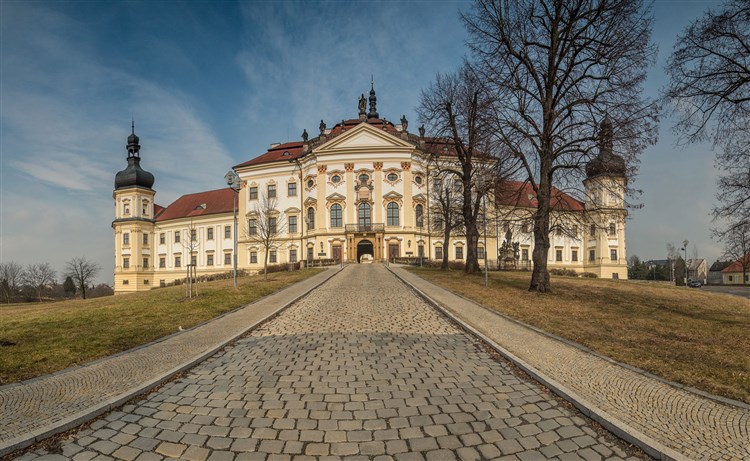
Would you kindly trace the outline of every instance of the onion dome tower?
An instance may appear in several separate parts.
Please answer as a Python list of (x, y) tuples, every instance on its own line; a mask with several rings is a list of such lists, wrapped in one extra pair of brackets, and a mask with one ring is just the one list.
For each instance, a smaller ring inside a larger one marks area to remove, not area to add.
[(140, 166), (140, 149), (139, 138), (134, 131), (134, 122), (131, 123), (131, 133), (127, 139), (127, 167), (115, 175), (113, 198), (115, 202), (115, 219), (112, 224), (115, 236), (115, 270), (114, 274), (116, 294), (131, 292), (150, 290), (153, 285), (153, 265), (152, 256), (155, 252), (153, 239), (154, 233), (154, 202), (155, 192), (152, 188), (155, 180), (153, 175)]
[(123, 170), (117, 173), (115, 179), (115, 190), (127, 187), (142, 187), (150, 189), (154, 183), (154, 175), (140, 167), (140, 151), (139, 138), (134, 132), (134, 120), (131, 126), (131, 133), (127, 139), (127, 158), (128, 166)]
[(627, 266), (625, 242), (625, 229), (627, 213), (625, 206), (624, 197), (627, 184), (627, 168), (623, 158), (613, 152), (613, 124), (606, 114), (599, 127), (598, 140), (598, 155), (586, 165), (586, 178), (584, 182), (586, 197), (586, 208), (584, 233), (585, 237), (582, 242), (585, 247), (584, 271), (593, 273), (602, 278), (627, 278)]
[(601, 175), (614, 176), (612, 177), (626, 178), (626, 168), (624, 159), (620, 156), (613, 153), (613, 129), (611, 120), (606, 114), (604, 119), (601, 123), (598, 138), (598, 144), (599, 154), (587, 164), (586, 169), (587, 177), (589, 178)]

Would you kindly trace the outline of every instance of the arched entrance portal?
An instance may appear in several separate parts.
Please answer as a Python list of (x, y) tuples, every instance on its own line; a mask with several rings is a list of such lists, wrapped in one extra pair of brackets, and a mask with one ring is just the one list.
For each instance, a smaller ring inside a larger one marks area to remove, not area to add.
[(372, 242), (368, 240), (361, 240), (357, 245), (357, 262), (361, 262), (361, 255), (368, 254), (374, 257), (374, 247)]

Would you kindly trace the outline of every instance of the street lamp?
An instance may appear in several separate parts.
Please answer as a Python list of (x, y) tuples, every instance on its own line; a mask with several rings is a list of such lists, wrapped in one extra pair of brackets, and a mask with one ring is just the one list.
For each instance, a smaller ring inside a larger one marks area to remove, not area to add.
[(237, 198), (241, 185), (241, 180), (238, 174), (234, 170), (230, 170), (225, 176), (226, 183), (235, 193), (233, 195), (233, 271), (234, 287), (237, 288)]
[(685, 287), (688, 287), (688, 272), (687, 251), (687, 247), (689, 243), (688, 239), (682, 242), (684, 247), (680, 249), (684, 251), (685, 258), (684, 259), (684, 268), (685, 272), (684, 277)]

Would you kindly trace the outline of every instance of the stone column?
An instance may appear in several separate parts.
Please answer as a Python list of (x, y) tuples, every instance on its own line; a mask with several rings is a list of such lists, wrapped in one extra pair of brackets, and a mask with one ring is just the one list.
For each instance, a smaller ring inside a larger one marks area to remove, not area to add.
[(401, 224), (402, 228), (414, 228), (415, 224), (414, 219), (414, 212), (412, 200), (413, 194), (412, 188), (413, 184), (412, 181), (411, 162), (401, 162), (404, 195), (403, 204), (403, 210), (402, 217), (403, 221)]
[[(317, 230), (323, 231), (327, 227), (326, 218), (326, 200), (325, 196), (327, 187), (327, 177), (326, 173), (327, 169), (327, 165), (318, 165), (317, 172), (318, 170), (317, 181), (317, 206), (315, 224), (316, 234), (321, 234)], [(314, 252), (316, 256), (319, 249), (316, 247)]]
[(354, 167), (354, 163), (344, 163), (345, 171), (346, 193), (347, 201), (346, 199), (345, 224), (357, 224), (356, 206), (356, 198), (354, 188), (356, 179), (353, 173)]
[(374, 174), (373, 183), (374, 187), (372, 200), (375, 203), (373, 204), (372, 223), (384, 223), (383, 203), (382, 192), (382, 174), (383, 162), (373, 162)]

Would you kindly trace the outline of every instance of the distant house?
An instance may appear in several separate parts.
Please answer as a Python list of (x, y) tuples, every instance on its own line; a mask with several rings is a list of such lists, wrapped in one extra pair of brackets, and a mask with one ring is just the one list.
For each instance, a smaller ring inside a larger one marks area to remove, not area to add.
[[(738, 285), (750, 283), (750, 257), (750, 251), (748, 253), (722, 270), (723, 285)], [(743, 271), (743, 265), (747, 269)]]
[(731, 261), (715, 261), (709, 269), (708, 274), (707, 280), (707, 284), (712, 285), (719, 285), (723, 284), (723, 279), (722, 270), (729, 266), (734, 262)]
[(705, 284), (707, 281), (708, 274), (708, 270), (707, 261), (704, 259), (692, 259), (688, 261), (688, 280), (698, 280)]

